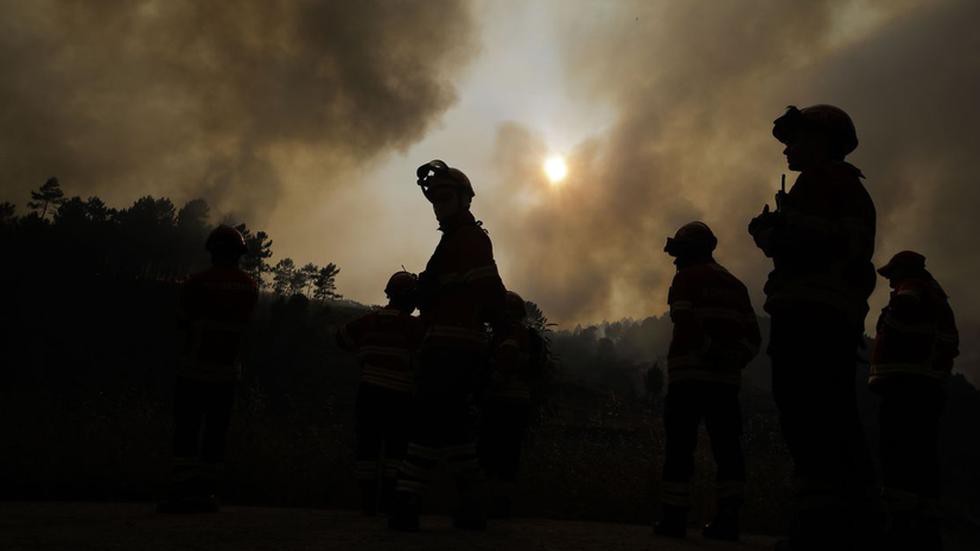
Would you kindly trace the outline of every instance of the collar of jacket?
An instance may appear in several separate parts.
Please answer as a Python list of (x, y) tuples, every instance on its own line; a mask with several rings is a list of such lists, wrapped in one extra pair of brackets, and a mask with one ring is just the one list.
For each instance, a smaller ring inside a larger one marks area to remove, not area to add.
[(439, 226), (438, 230), (447, 233), (451, 233), (465, 225), (479, 225), (472, 213), (468, 211), (464, 211), (452, 219), (448, 224)]
[(865, 176), (859, 168), (845, 161), (833, 160), (817, 165), (802, 172), (809, 172), (821, 169), (825, 167), (831, 167), (838, 165), (853, 173), (854, 176), (858, 178), (865, 178)]
[(674, 262), (678, 270), (681, 270), (703, 264), (714, 263), (715, 261), (711, 255), (706, 256), (692, 257), (677, 257)]

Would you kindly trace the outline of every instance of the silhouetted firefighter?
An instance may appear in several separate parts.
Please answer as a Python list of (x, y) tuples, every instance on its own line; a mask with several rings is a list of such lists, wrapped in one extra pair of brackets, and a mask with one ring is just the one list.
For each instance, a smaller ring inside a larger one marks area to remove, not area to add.
[(474, 429), (474, 392), (478, 375), (485, 369), (488, 353), (488, 338), (484, 323), (489, 321), (499, 327), (504, 301), (504, 289), (494, 261), (490, 239), (468, 209), (475, 192), (464, 173), (437, 160), (423, 165), (417, 170), (418, 182), (425, 196), (432, 204), (443, 235), (419, 280), (419, 306), (426, 332), (418, 354), (415, 411), (410, 442), (397, 486), (394, 510), (389, 519), (390, 528), (413, 531), (419, 528), (418, 514), (420, 497), (434, 467), (444, 458), (457, 481), (460, 503), (455, 518), (455, 527), (466, 529), (484, 529), (486, 524), (483, 496), (484, 476), (477, 457)]
[(393, 494), (399, 466), (404, 459), (408, 440), (409, 420), (415, 386), (412, 362), (412, 354), (417, 348), (421, 339), (421, 321), (410, 314), (416, 309), (415, 298), (418, 277), (411, 273), (402, 271), (391, 276), (384, 291), (390, 302), (384, 308), (367, 314), (349, 323), (338, 331), (337, 340), (342, 349), (356, 352), (362, 371), (355, 407), (356, 453), (356, 474), (362, 494), (362, 509), (365, 514), (374, 515), (379, 509), (386, 510)]
[(505, 321), (502, 331), (494, 336), (490, 382), (482, 400), (480, 433), (478, 447), (481, 462), (490, 482), (490, 515), (499, 518), (511, 517), (512, 501), (520, 465), (521, 453), (531, 414), (531, 382), (539, 377), (545, 360), (545, 346), (542, 337), (533, 329), (526, 325), (527, 309), (524, 299), (515, 292), (507, 291), (505, 301)]
[(774, 122), (773, 135), (787, 146), (784, 150), (790, 169), (802, 172), (788, 193), (781, 191), (776, 196), (777, 210), (771, 213), (767, 205), (748, 227), (756, 243), (775, 264), (765, 286), (765, 308), (772, 320), (769, 354), (772, 361), (772, 387), (787, 445), (795, 463), (797, 523), (784, 548), (801, 549), (847, 548), (855, 539), (864, 537), (873, 524), (866, 518), (872, 485), (871, 463), (857, 409), (854, 380), (858, 347), (863, 343), (863, 327), (876, 277), (871, 259), (874, 247), (876, 214), (872, 200), (861, 182), (862, 172), (843, 160), (859, 144), (850, 117), (838, 107), (818, 105), (801, 109), (792, 106)]
[(666, 455), (663, 473), (663, 518), (655, 527), (655, 533), (675, 537), (685, 537), (690, 498), (690, 481), (694, 471), (694, 454), (700, 422), (705, 421), (717, 467), (717, 515), (703, 530), (704, 537), (736, 541), (739, 536), (738, 511), (743, 501), (743, 491), (746, 473), (740, 439), (742, 431), (741, 414), (738, 396), (742, 369), (757, 355), (761, 340), (756, 317), (745, 286), (734, 276), (716, 262), (712, 255), (718, 241), (708, 226), (700, 222), (692, 222), (680, 228), (673, 238), (668, 238), (665, 252), (674, 257), (677, 270), (670, 289), (668, 300), (674, 328), (668, 355), (668, 390), (665, 400), (664, 418), (666, 437)]
[(904, 251), (897, 254), (878, 272), (888, 280), (892, 289), (889, 302), (878, 319), (875, 345), (871, 360), (869, 387), (880, 396), (880, 454), (883, 477), (882, 497), (891, 516), (885, 542), (888, 549), (941, 550), (939, 503), (940, 491), (940, 469), (938, 455), (938, 428), (945, 400), (944, 385), (958, 353), (959, 338), (953, 314), (944, 291), (925, 267), (925, 257), (912, 251)]
[(211, 253), (213, 265), (210, 269), (191, 276), (182, 286), (180, 296), (180, 322), (186, 334), (174, 391), (174, 464), (169, 498), (158, 506), (161, 512), (182, 512), (215, 511), (219, 507), (216, 495), (225, 453), (225, 436), (229, 424), (236, 386), (241, 371), (239, 357), (242, 338), (254, 309), (258, 295), (257, 283), (238, 267), (239, 258), (248, 251), (243, 237), (236, 229), (220, 225), (208, 237), (205, 248)]

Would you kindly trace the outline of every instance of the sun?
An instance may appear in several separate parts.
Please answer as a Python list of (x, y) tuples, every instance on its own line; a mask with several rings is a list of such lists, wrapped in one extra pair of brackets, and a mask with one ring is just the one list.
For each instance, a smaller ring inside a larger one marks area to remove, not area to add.
[(568, 171), (566, 163), (563, 157), (559, 155), (553, 155), (546, 159), (543, 166), (546, 175), (551, 184), (555, 185), (561, 182), (566, 176)]

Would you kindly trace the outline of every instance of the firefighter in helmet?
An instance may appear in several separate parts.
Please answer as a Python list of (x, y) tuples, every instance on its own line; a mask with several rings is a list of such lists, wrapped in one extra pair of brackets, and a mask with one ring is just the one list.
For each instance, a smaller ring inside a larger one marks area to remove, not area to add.
[(362, 495), (362, 511), (369, 516), (388, 508), (397, 477), (397, 470), (405, 456), (409, 428), (407, 420), (411, 410), (414, 388), (412, 357), (421, 339), (421, 321), (412, 315), (415, 309), (417, 276), (404, 270), (392, 275), (384, 289), (389, 301), (385, 307), (371, 312), (341, 327), (337, 333), (337, 342), (342, 349), (356, 353), (361, 367), (361, 379), (357, 394), (355, 409), (356, 455), (356, 475)]
[(959, 339), (954, 317), (945, 292), (925, 267), (925, 257), (913, 251), (901, 251), (877, 272), (888, 280), (892, 290), (889, 301), (878, 319), (875, 343), (871, 358), (869, 385), (871, 390), (880, 396), (880, 457), (883, 479), (882, 496), (890, 517), (886, 534), (886, 544), (889, 549), (941, 550), (938, 500), (940, 496), (940, 470), (938, 454), (939, 422), (945, 400), (945, 384), (958, 352)]
[(772, 364), (772, 389), (785, 439), (795, 465), (796, 526), (782, 547), (796, 549), (824, 549), (844, 541), (859, 541), (874, 534), (866, 532), (873, 486), (872, 466), (857, 408), (854, 380), (858, 347), (863, 345), (864, 322), (876, 278), (871, 260), (874, 248), (876, 216), (874, 204), (862, 182), (863, 173), (844, 159), (859, 145), (855, 128), (847, 113), (831, 105), (815, 105), (801, 109), (792, 106), (774, 122), (772, 135), (784, 145), (789, 169), (801, 173), (789, 191), (777, 193), (775, 212), (766, 205), (748, 227), (757, 245), (774, 264), (765, 287), (765, 309), (772, 317), (769, 353)]
[(229, 424), (236, 386), (242, 372), (239, 357), (242, 340), (258, 298), (258, 289), (256, 281), (238, 267), (239, 260), (248, 250), (242, 234), (234, 228), (223, 225), (213, 230), (206, 241), (206, 249), (210, 252), (213, 266), (209, 269), (191, 276), (181, 286), (179, 304), (179, 322), (186, 336), (179, 363), (174, 391), (174, 464), (169, 497), (159, 505), (160, 512), (200, 512), (218, 510), (217, 488), (224, 461), (226, 432)]
[(538, 332), (527, 325), (527, 307), (523, 297), (512, 291), (507, 291), (505, 301), (505, 314), (504, 332), (493, 335), (491, 377), (481, 405), (481, 422), (478, 446), (481, 463), (490, 482), (490, 515), (504, 519), (511, 515), (513, 495), (519, 470), (523, 442), (530, 422), (532, 385), (540, 377), (546, 357), (544, 340)]
[(756, 317), (745, 285), (715, 261), (712, 254), (718, 241), (707, 225), (701, 222), (692, 222), (680, 228), (673, 238), (668, 238), (665, 252), (674, 257), (677, 271), (670, 288), (668, 301), (674, 328), (668, 355), (668, 386), (664, 414), (666, 445), (662, 494), (663, 516), (654, 529), (657, 534), (675, 537), (685, 537), (690, 499), (690, 482), (694, 469), (694, 454), (700, 422), (704, 419), (717, 465), (716, 494), (718, 515), (702, 529), (706, 538), (737, 541), (739, 536), (738, 512), (743, 500), (743, 490), (746, 473), (740, 439), (742, 431), (740, 403), (738, 397), (742, 369), (756, 356), (761, 341)]
[(483, 493), (485, 476), (479, 463), (475, 443), (475, 393), (478, 380), (488, 361), (489, 347), (486, 325), (500, 326), (505, 292), (494, 261), (491, 242), (486, 232), (470, 212), (471, 201), (475, 194), (467, 175), (441, 161), (435, 160), (418, 167), (416, 174), (418, 184), (433, 208), (442, 236), (424, 271), (419, 275), (418, 296), (424, 334), (417, 358), (415, 411), (407, 455), (399, 476), (393, 510), (389, 518), (391, 529), (414, 531), (419, 529), (419, 502), (433, 468), (444, 459), (456, 480), (460, 504), (454, 519), (456, 527), (464, 529), (484, 529), (486, 522)]

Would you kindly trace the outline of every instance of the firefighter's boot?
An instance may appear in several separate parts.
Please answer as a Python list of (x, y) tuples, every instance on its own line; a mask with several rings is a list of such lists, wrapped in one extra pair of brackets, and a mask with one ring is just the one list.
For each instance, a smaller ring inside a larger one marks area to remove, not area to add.
[(703, 528), (702, 533), (705, 538), (710, 539), (729, 541), (737, 542), (739, 538), (739, 512), (740, 502), (736, 500), (719, 500), (718, 509), (715, 516), (712, 521), (706, 524)]
[(409, 532), (415, 532), (419, 531), (419, 497), (416, 493), (401, 491), (396, 491), (393, 496), (391, 509), (388, 519), (388, 528), (393, 530)]
[(361, 511), (364, 516), (375, 516), (378, 512), (378, 487), (377, 480), (363, 480), (359, 481), (359, 486), (361, 497)]
[(513, 511), (513, 497), (516, 485), (510, 482), (496, 482), (489, 486), (491, 489), (488, 507), (488, 517), (493, 518), (505, 519), (511, 518)]
[(486, 499), (485, 484), (482, 479), (471, 477), (457, 477), (457, 484), (459, 499), (459, 508), (454, 516), (454, 527), (463, 530), (485, 530), (487, 525)]
[(380, 501), (378, 505), (379, 511), (384, 513), (388, 513), (392, 511), (396, 485), (396, 479), (394, 478), (387, 477), (382, 480), (381, 487), (381, 494)]
[(654, 534), (675, 538), (684, 538), (686, 535), (688, 508), (674, 505), (664, 504), (663, 508), (661, 520), (656, 523), (654, 527)]

